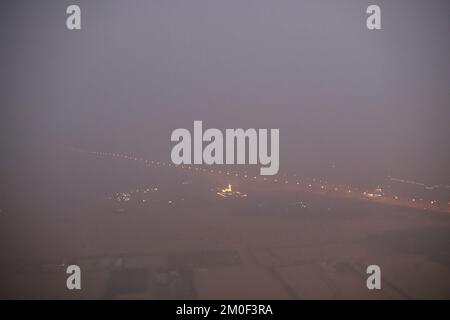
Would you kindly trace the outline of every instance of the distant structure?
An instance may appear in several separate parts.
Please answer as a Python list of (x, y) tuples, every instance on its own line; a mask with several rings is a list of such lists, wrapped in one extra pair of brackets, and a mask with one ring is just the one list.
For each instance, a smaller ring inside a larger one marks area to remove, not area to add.
[(370, 192), (367, 191), (363, 192), (363, 194), (364, 196), (370, 198), (378, 198), (383, 197), (384, 193), (383, 194), (383, 189), (379, 187), (378, 187), (374, 190), (376, 191)]
[(244, 198), (248, 196), (238, 191), (233, 191), (231, 184), (228, 184), (228, 187), (225, 188), (218, 191), (217, 190), (217, 195), (218, 195), (225, 198)]

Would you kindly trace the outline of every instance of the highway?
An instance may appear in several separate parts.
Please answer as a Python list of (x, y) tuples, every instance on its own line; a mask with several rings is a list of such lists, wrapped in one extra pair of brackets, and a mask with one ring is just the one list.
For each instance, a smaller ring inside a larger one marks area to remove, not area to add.
[(223, 184), (230, 183), (242, 185), (249, 185), (263, 192), (281, 192), (285, 193), (294, 192), (301, 192), (314, 194), (329, 197), (343, 198), (358, 201), (369, 201), (391, 206), (406, 207), (432, 212), (450, 213), (450, 202), (431, 198), (427, 195), (411, 197), (394, 194), (384, 189), (379, 187), (373, 190), (362, 189), (357, 187), (327, 181), (323, 179), (304, 177), (297, 174), (279, 174), (275, 176), (268, 176), (252, 175), (247, 172), (234, 171), (218, 168), (217, 166), (197, 165), (175, 165), (169, 162), (148, 159), (128, 154), (95, 151), (91, 151), (75, 148), (71, 148), (73, 151), (85, 153), (101, 157), (116, 158), (141, 163), (148, 167), (155, 168), (171, 168), (174, 170), (182, 170), (214, 177), (223, 182)]

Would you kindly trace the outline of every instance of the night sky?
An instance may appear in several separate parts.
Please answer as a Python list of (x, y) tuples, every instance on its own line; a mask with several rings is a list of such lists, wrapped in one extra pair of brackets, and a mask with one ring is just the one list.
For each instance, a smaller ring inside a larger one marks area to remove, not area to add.
[(65, 26), (67, 1), (15, 1), (2, 5), (0, 22), (1, 104), (1, 175), (6, 184), (44, 174), (51, 177), (57, 158), (50, 160), (49, 154), (56, 148), (70, 146), (102, 151), (131, 153), (166, 161), (170, 160), (170, 134), (176, 127), (192, 130), (193, 120), (202, 120), (205, 128), (280, 128), (280, 172), (298, 172), (311, 176), (331, 174), (346, 180), (375, 179), (389, 175), (429, 183), (449, 184), (450, 178), (449, 120), (450, 116), (450, 30), (448, 1), (375, 1), (382, 9), (382, 31), (369, 31), (366, 27), (366, 7), (374, 1), (274, 1), (264, 0), (198, 1), (132, 1), (73, 1), (82, 9), (82, 31), (68, 31)]

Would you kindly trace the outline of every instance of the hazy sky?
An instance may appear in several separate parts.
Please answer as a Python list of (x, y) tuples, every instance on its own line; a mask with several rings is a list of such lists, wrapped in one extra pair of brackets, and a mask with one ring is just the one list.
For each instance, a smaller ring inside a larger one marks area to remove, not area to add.
[[(331, 163), (343, 175), (386, 175), (442, 183), (450, 183), (450, 89), (450, 1), (355, 1), (243, 0), (210, 1), (206, 0), (97, 1), (12, 1), (2, 5), (0, 22), (1, 104), (1, 174), (24, 175), (38, 170), (38, 163), (46, 161), (50, 149), (61, 146), (74, 146), (98, 151), (129, 152), (155, 159), (170, 160), (170, 133), (181, 126), (192, 130), (193, 120), (203, 120), (204, 127), (231, 128), (280, 128), (280, 171), (295, 171), (312, 175), (329, 170)], [(82, 31), (67, 31), (65, 8), (74, 3), (80, 5), (82, 12)], [(368, 31), (365, 25), (368, 4), (379, 4), (382, 11), (382, 31)]]

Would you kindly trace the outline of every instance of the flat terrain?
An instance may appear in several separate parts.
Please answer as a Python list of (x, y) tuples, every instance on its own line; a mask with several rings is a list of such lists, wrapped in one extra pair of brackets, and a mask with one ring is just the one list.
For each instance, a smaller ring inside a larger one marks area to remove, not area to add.
[[(221, 299), (331, 299), (415, 299), (450, 298), (450, 214), (395, 207), (369, 202), (338, 199), (277, 188), (268, 188), (242, 183), (234, 186), (248, 196), (244, 199), (218, 197), (215, 188), (226, 186), (228, 181), (181, 173), (170, 169), (160, 171), (113, 160), (78, 157), (65, 168), (57, 179), (48, 182), (62, 187), (45, 189), (34, 186), (23, 195), (23, 201), (3, 210), (0, 217), (0, 251), (0, 298), (115, 299), (137, 298), (142, 299)], [(82, 272), (82, 291), (66, 290), (66, 267), (71, 264), (80, 265)], [(366, 287), (366, 267), (372, 264), (380, 265), (382, 274), (382, 291), (369, 291)]]

